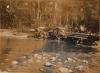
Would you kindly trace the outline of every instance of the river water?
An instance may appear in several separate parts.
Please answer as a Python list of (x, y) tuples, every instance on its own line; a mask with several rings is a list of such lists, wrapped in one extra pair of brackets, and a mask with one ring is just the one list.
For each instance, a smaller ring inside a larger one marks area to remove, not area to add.
[(11, 61), (17, 57), (21, 55), (28, 54), (36, 50), (38, 50), (42, 48), (45, 44), (45, 41), (41, 40), (26, 39), (22, 39), (9, 37), (0, 37), (0, 68), (5, 68), (6, 65), (7, 67), (7, 63), (8, 65), (10, 61)]
[(9, 67), (10, 62), (14, 60), (15, 58), (20, 56), (23, 55), (29, 54), (35, 51), (37, 51), (41, 50), (41, 52), (49, 52), (47, 53), (52, 52), (58, 53), (62, 51), (63, 52), (69, 53), (68, 55), (74, 56), (78, 54), (76, 53), (84, 53), (88, 54), (96, 52), (95, 48), (88, 47), (84, 47), (80, 46), (70, 45), (65, 42), (57, 40), (43, 40), (31, 39), (33, 38), (29, 39), (23, 39), (8, 37), (0, 37), (0, 69), (3, 70), (4, 70)]

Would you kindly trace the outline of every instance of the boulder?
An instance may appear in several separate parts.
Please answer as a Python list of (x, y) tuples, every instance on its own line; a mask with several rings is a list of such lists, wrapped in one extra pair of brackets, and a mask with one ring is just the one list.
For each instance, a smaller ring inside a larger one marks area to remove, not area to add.
[(47, 63), (46, 61), (45, 66), (49, 67), (53, 65), (52, 63), (48, 62)]
[(63, 67), (61, 67), (58, 69), (60, 73), (71, 73), (72, 71), (73, 70), (68, 70), (70, 69)]

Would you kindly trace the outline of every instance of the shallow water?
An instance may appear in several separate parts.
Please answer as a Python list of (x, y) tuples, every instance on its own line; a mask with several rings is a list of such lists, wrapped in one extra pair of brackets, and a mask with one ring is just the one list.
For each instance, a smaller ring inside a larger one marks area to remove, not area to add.
[(2, 67), (6, 68), (4, 67), (8, 65), (6, 64), (10, 64), (8, 63), (13, 60), (17, 57), (21, 55), (25, 55), (30, 53), (36, 50), (38, 50), (42, 48), (45, 44), (45, 41), (41, 40), (26, 39), (13, 38), (9, 37), (0, 37), (0, 68), (4, 68)]
[(62, 54), (66, 53), (65, 55), (67, 54), (68, 57), (80, 55), (82, 56), (82, 53), (87, 55), (88, 56), (87, 54), (94, 53), (96, 52), (95, 48), (88, 47), (84, 47), (80, 46), (70, 45), (65, 42), (56, 40), (44, 40), (28, 39), (21, 39), (17, 38), (5, 37), (0, 37), (0, 69), (2, 70), (6, 70), (6, 67), (7, 69), (10, 65), (11, 61), (13, 61), (13, 60), (17, 58), (15, 57), (19, 57), (23, 55), (28, 55), (33, 52), (36, 51), (44, 52), (51, 53), (49, 52), (58, 53), (60, 52), (61, 54), (64, 53)]

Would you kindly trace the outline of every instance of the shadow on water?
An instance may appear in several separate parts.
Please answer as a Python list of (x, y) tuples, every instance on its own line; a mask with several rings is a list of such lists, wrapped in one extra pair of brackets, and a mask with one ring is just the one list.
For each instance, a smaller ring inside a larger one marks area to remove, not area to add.
[(61, 52), (59, 51), (69, 52), (82, 53), (94, 53), (98, 51), (94, 48), (87, 46), (82, 45), (78, 45), (78, 46), (66, 43), (62, 41), (56, 41), (51, 40), (47, 41), (47, 42), (45, 46), (42, 50), (45, 52)]

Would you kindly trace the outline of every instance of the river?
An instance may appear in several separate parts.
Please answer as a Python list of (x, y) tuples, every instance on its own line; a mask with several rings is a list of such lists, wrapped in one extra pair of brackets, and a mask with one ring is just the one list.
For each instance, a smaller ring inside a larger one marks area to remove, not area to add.
[[(35, 51), (37, 51), (41, 50), (41, 52), (49, 52), (47, 53), (52, 52), (58, 53), (62, 51), (68, 53), (67, 55), (72, 55), (69, 57), (73, 56), (77, 56), (77, 53), (84, 53), (82, 54), (86, 53), (87, 54), (94, 53), (96, 52), (95, 48), (87, 47), (83, 48), (85, 47), (76, 46), (74, 45), (70, 45), (65, 42), (57, 40), (45, 40), (31, 39), (33, 38), (27, 39), (22, 39), (11, 37), (0, 37), (0, 69), (2, 70), (6, 70), (6, 68), (8, 68), (11, 62), (12, 61), (18, 57), (22, 55), (27, 55)], [(99, 71), (97, 71), (95, 72), (99, 73)], [(93, 73), (92, 71), (91, 73)]]

